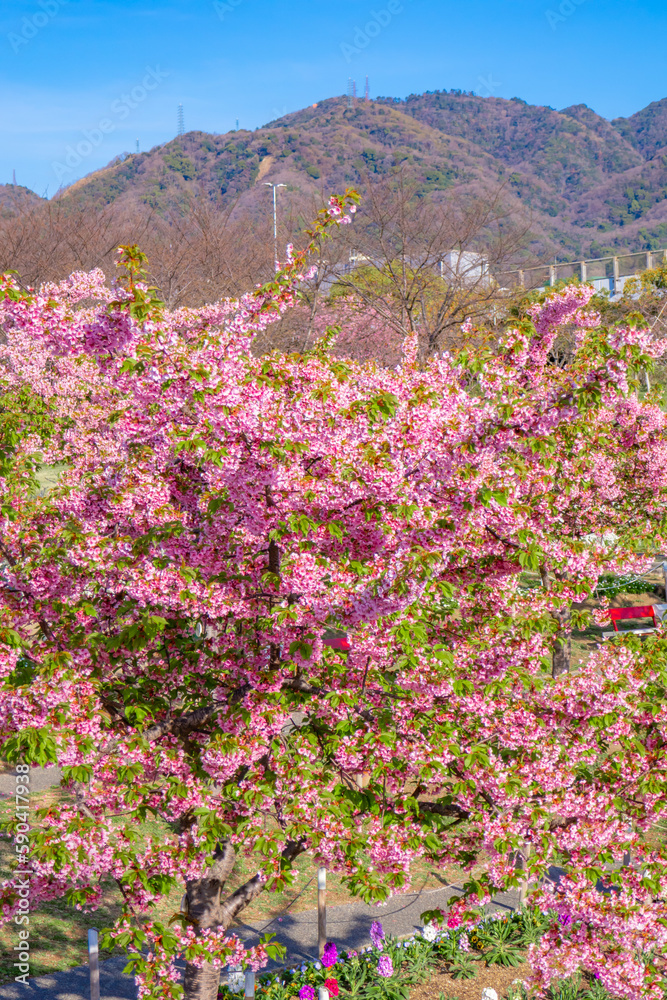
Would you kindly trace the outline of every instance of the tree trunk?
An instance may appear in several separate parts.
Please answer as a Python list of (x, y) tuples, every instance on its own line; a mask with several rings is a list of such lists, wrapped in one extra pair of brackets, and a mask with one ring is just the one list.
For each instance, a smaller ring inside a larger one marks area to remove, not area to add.
[(188, 961), (186, 965), (184, 980), (184, 996), (190, 1000), (216, 1000), (220, 983), (220, 968), (206, 962), (202, 967), (197, 967)]
[[(226, 843), (216, 856), (216, 860), (207, 877), (186, 883), (187, 915), (196, 922), (195, 926), (200, 930), (210, 927), (228, 929), (238, 913), (250, 904), (265, 888), (265, 880), (258, 874), (221, 901), (221, 893), (234, 865), (235, 855), (232, 846)], [(184, 1000), (217, 1000), (221, 970), (206, 962), (200, 969), (191, 963), (186, 963), (184, 982)], [(282, 858), (290, 862), (303, 851), (302, 843), (289, 841), (282, 852)]]
[(555, 678), (562, 674), (570, 671), (571, 653), (571, 639), (570, 624), (571, 614), (570, 607), (568, 606), (559, 610), (556, 614), (561, 627), (562, 635), (554, 640), (552, 667), (552, 677)]
[[(559, 624), (560, 635), (554, 638), (552, 658), (552, 675), (554, 679), (562, 674), (570, 671), (571, 653), (571, 633), (570, 629), (571, 611), (570, 604), (552, 613)], [(549, 578), (549, 571), (545, 565), (540, 565), (540, 575), (545, 591), (552, 591), (551, 582)]]
[[(234, 864), (236, 854), (230, 844), (226, 842), (216, 856), (214, 864), (208, 873), (208, 877), (186, 882), (186, 912), (188, 917), (194, 921), (197, 931), (222, 925), (226, 928), (221, 911), (220, 902), (221, 892)], [(185, 997), (189, 1000), (217, 1000), (220, 978), (220, 969), (206, 962), (201, 968), (188, 961), (185, 971), (184, 982)]]

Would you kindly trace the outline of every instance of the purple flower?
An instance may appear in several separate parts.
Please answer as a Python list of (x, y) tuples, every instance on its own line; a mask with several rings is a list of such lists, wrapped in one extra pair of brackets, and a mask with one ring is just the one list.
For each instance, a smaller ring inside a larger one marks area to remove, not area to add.
[(298, 997), (302, 1000), (315, 1000), (315, 992), (314, 988), (310, 985), (304, 985), (299, 991)]
[(386, 978), (393, 976), (393, 964), (390, 956), (386, 955), (381, 955), (378, 962), (377, 971), (379, 976)]
[(336, 945), (332, 942), (327, 942), (325, 946), (321, 961), (324, 968), (329, 968), (335, 965), (338, 959), (338, 954)]
[(370, 936), (373, 946), (382, 950), (384, 938), (385, 937), (381, 922), (377, 921), (373, 921), (370, 928)]

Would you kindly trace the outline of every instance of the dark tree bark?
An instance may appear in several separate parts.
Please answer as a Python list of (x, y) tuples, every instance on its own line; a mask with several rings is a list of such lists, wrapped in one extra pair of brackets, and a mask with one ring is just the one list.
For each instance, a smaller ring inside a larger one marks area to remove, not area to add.
[[(220, 900), (222, 889), (234, 866), (235, 853), (230, 843), (226, 841), (217, 854), (213, 865), (205, 878), (190, 881), (186, 883), (186, 913), (189, 919), (194, 921), (197, 931), (219, 926), (221, 914)], [(184, 985), (186, 997), (201, 1000), (216, 1000), (219, 986), (220, 969), (207, 962), (200, 968), (188, 962), (185, 969)]]
[(560, 610), (557, 615), (561, 628), (562, 635), (555, 638), (553, 649), (552, 672), (552, 677), (555, 678), (570, 671), (571, 657), (571, 639), (570, 622), (571, 614), (569, 606)]
[[(228, 929), (237, 915), (245, 908), (264, 890), (266, 883), (258, 874), (236, 890), (222, 901), (221, 896), (225, 883), (232, 871), (235, 858), (234, 849), (226, 842), (217, 853), (214, 864), (205, 878), (191, 881), (186, 884), (186, 911), (189, 918), (194, 921), (197, 931), (212, 927)], [(187, 962), (184, 981), (185, 1000), (217, 1000), (220, 978), (220, 969), (206, 963), (201, 969)], [(283, 860), (291, 861), (305, 850), (300, 842), (288, 842), (282, 853)]]
[[(571, 655), (571, 630), (570, 626), (571, 616), (571, 609), (569, 604), (553, 612), (559, 626), (559, 634), (554, 638), (552, 658), (552, 675), (554, 679), (561, 675), (570, 671)], [(549, 592), (552, 588), (548, 569), (544, 566), (540, 566), (540, 574), (544, 589)]]

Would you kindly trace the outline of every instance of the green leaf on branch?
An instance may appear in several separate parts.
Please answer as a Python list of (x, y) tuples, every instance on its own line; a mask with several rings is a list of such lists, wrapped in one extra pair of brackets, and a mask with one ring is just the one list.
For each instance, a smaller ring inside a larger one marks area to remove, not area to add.
[(52, 734), (47, 728), (25, 727), (22, 731), (8, 739), (0, 749), (0, 753), (11, 763), (30, 763), (42, 766), (57, 763), (57, 744)]

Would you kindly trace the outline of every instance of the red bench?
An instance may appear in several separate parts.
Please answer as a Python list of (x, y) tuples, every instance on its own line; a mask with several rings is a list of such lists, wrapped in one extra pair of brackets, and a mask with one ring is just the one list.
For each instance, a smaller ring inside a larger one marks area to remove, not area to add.
[(323, 638), (323, 645), (324, 645), (339, 651), (348, 652), (351, 650), (351, 645), (347, 635), (337, 635), (327, 632)]
[(609, 609), (609, 616), (612, 622), (615, 632), (619, 631), (616, 622), (620, 620), (637, 619), (649, 617), (653, 622), (653, 626), (657, 628), (657, 623), (655, 607), (651, 605), (647, 606), (623, 607)]

